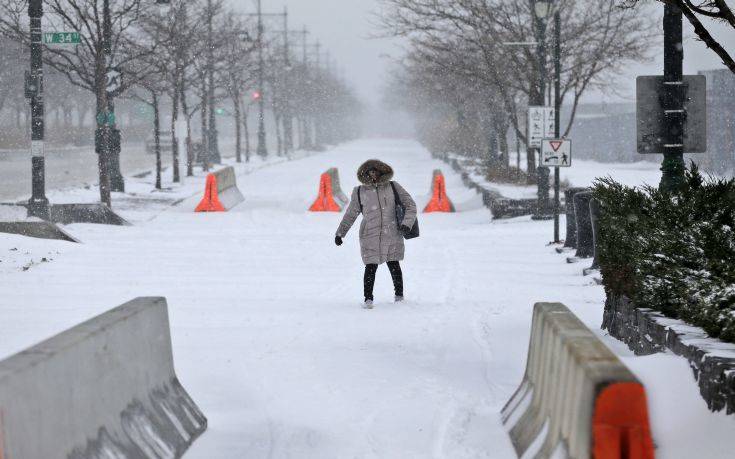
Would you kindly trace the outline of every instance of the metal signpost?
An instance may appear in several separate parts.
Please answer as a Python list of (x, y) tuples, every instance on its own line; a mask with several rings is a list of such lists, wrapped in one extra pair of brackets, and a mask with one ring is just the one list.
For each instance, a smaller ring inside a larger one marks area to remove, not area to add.
[(542, 140), (540, 160), (540, 167), (555, 168), (554, 193), (554, 243), (560, 242), (559, 224), (560, 206), (560, 190), (559, 167), (572, 167), (572, 144), (571, 139), (557, 138), (548, 138)]

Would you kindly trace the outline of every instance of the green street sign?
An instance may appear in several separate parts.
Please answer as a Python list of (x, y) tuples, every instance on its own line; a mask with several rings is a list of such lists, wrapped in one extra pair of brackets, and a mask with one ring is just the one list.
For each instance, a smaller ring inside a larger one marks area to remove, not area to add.
[(56, 45), (75, 45), (81, 43), (80, 34), (77, 32), (53, 32), (49, 33), (43, 33), (43, 43), (49, 45), (47, 44)]
[(113, 112), (101, 112), (97, 114), (96, 118), (98, 125), (114, 125), (116, 120), (115, 113)]

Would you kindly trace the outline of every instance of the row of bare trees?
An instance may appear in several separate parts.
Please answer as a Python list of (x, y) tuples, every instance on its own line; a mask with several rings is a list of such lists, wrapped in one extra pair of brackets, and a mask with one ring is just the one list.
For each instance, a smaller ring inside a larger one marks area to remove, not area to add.
[[(513, 165), (507, 140), (511, 132), (517, 143), (526, 144), (526, 111), (533, 100), (546, 100), (551, 106), (553, 85), (547, 81), (545, 94), (539, 94), (542, 65), (546, 67), (546, 75), (553, 75), (553, 60), (539, 61), (536, 47), (545, 39), (546, 49), (551, 49), (553, 33), (539, 34), (540, 26), (552, 30), (553, 25), (538, 19), (535, 0), (382, 0), (384, 6), (383, 23), (386, 33), (405, 37), (410, 45), (407, 55), (396, 68), (390, 87), (391, 98), (411, 110), (417, 120), (420, 133), (431, 149), (479, 156), (486, 160), (488, 174), (500, 178), (522, 177), (519, 152)], [(620, 8), (617, 0), (557, 0), (552, 4), (561, 16), (561, 97), (563, 105), (561, 135), (568, 133), (583, 95), (590, 90), (607, 91), (615, 89), (617, 74), (629, 63), (646, 59), (656, 30), (653, 20), (630, 9)], [(528, 153), (525, 180), (534, 181), (535, 157)]]
[[(278, 136), (278, 154), (287, 154), (292, 149), (280, 134), (297, 126), (296, 131), (301, 134), (300, 147), (315, 147), (313, 139), (321, 130), (330, 133), (321, 137), (320, 142), (339, 141), (353, 134), (343, 111), (356, 112), (359, 104), (349, 88), (326, 69), (299, 60), (299, 56), (273, 34), (259, 41), (256, 22), (252, 16), (231, 9), (225, 0), (172, 0), (166, 9), (161, 9), (155, 0), (43, 0), (43, 31), (80, 32), (81, 44), (74, 46), (44, 46), (44, 63), (52, 73), (65, 77), (68, 83), (92, 96), (98, 117), (114, 110), (114, 101), (123, 98), (150, 105), (157, 156), (157, 187), (161, 187), (161, 135), (170, 136), (173, 182), (180, 182), (182, 163), (187, 175), (192, 175), (195, 164), (207, 165), (220, 162), (217, 125), (226, 119), (235, 126), (235, 154), (237, 161), (250, 160), (250, 131), (248, 123), (250, 108), (258, 98), (265, 98)], [(0, 0), (0, 31), (5, 39), (17, 44), (24, 51), (29, 43), (27, 0)], [(266, 80), (264, 91), (257, 91), (256, 79), (259, 63), (256, 57), (258, 46), (264, 47)], [(110, 47), (106, 52), (104, 13), (105, 3), (109, 8)], [(111, 70), (122, 75), (120, 84), (111, 90), (107, 76)], [(100, 161), (100, 184), (104, 183), (116, 171), (106, 170)], [(179, 138), (185, 122), (185, 151), (179, 151)], [(108, 167), (117, 167), (113, 160)]]

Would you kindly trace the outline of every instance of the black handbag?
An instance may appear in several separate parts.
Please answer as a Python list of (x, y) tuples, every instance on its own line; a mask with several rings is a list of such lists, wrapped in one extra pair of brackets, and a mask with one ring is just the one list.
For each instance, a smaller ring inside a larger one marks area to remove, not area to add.
[[(405, 207), (400, 199), (394, 184), (391, 180), (390, 184), (394, 194), (396, 219), (399, 226), (399, 232), (400, 230), (400, 226), (405, 216)], [(417, 216), (412, 227), (407, 233), (402, 231), (404, 239), (411, 239), (419, 237), (420, 233), (418, 220)], [(361, 214), (363, 209), (360, 192), (360, 188), (358, 186), (358, 201)]]
[[(406, 213), (406, 209), (399, 196), (395, 187), (394, 182), (390, 182), (394, 194), (395, 200), (395, 209), (396, 217), (398, 225), (400, 225), (404, 218)], [(417, 216), (413, 225), (409, 231), (403, 233), (404, 239), (411, 239), (419, 237), (420, 233), (418, 220)]]

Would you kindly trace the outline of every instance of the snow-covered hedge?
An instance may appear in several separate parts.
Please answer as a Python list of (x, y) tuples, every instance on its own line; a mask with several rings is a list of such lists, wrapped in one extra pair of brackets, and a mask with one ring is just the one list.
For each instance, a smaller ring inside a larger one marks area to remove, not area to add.
[(598, 251), (605, 288), (612, 292), (626, 295), (640, 307), (648, 307), (667, 315), (701, 327), (712, 336), (735, 343), (735, 181), (702, 177), (694, 164), (686, 173), (686, 182), (682, 190), (674, 194), (663, 193), (654, 188), (635, 189), (624, 186), (608, 178), (597, 180), (593, 192), (602, 205)]

